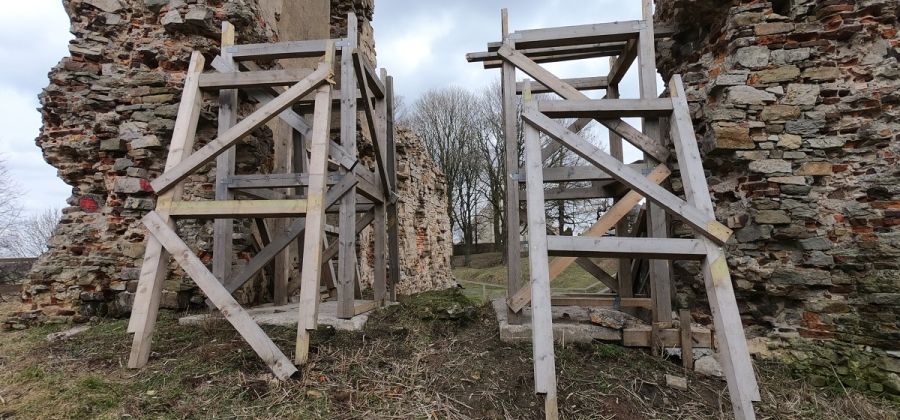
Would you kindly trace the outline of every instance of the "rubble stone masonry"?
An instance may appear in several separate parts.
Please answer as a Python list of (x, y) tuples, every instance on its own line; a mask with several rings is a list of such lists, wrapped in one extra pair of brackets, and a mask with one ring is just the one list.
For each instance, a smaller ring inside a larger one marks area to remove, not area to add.
[[(280, 19), (299, 14), (293, 8), (312, 7), (314, 1), (249, 0), (63, 0), (75, 38), (70, 45), (70, 53), (50, 72), (50, 84), (40, 96), (44, 124), (37, 142), (46, 159), (73, 190), (48, 252), (37, 261), (22, 291), (26, 317), (60, 321), (98, 316), (123, 316), (129, 312), (143, 256), (146, 232), (139, 219), (156, 204), (149, 183), (163, 169), (188, 61), (193, 50), (202, 51), (208, 64), (218, 54), (221, 23), (224, 19), (236, 25), (238, 43), (274, 42), (280, 39)], [(403, 131), (398, 137), (399, 197), (402, 278), (397, 292), (403, 294), (455, 285), (449, 270), (451, 249), (448, 215), (443, 211), (446, 191), (444, 178), (413, 135)], [(370, 0), (331, 0), (331, 35), (343, 37), (346, 30), (346, 13), (354, 9), (360, 18), (360, 38), (363, 49), (374, 61), (374, 40), (371, 22), (375, 4)], [(262, 127), (238, 146), (237, 173), (254, 173), (271, 167), (271, 130)], [(204, 301), (192, 281), (173, 262), (161, 301), (164, 308), (181, 308)], [(179, 222), (180, 233), (190, 241), (202, 261), (211, 262), (212, 223)], [(184, 199), (213, 199), (214, 163), (187, 179)], [(213, 95), (206, 95), (198, 129), (197, 148), (216, 136), (217, 103)], [(249, 226), (240, 221), (234, 235), (237, 260), (242, 264), (252, 256)], [(268, 286), (257, 282), (241, 291), (243, 301), (260, 300)], [(360, 138), (360, 155), (371, 162), (371, 140)], [(245, 99), (241, 114), (249, 114), (255, 107)], [(285, 34), (298, 26), (285, 24)]]
[[(900, 395), (900, 178), (900, 76), (899, 6), (896, 0), (792, 0), (770, 1), (657, 0), (657, 24), (676, 27), (674, 39), (661, 41), (657, 53), (663, 80), (677, 73), (683, 75), (719, 219), (736, 231), (728, 246), (729, 261), (743, 319), (755, 351), (792, 362), (822, 385), (839, 377), (843, 383), (890, 395)], [(676, 272), (685, 285), (677, 296), (681, 304), (703, 299), (703, 289), (692, 264), (678, 264)], [(672, 187), (681, 190), (677, 178)]]

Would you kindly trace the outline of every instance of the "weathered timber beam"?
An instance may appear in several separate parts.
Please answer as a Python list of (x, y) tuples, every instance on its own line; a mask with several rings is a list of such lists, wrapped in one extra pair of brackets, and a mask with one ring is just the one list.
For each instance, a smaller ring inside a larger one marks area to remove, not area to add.
[(274, 43), (248, 44), (226, 47), (224, 52), (231, 54), (235, 60), (241, 61), (245, 60), (264, 61), (278, 59), (282, 59), (316, 57), (323, 56), (326, 52), (329, 42), (340, 44), (344, 39), (337, 39), (333, 40), (317, 40), (293, 41)]
[[(627, 347), (641, 347), (662, 346), (668, 348), (677, 348), (681, 347), (681, 329), (669, 328), (658, 329), (654, 338), (651, 326), (635, 326), (623, 329), (622, 333), (623, 345)], [(700, 327), (692, 327), (689, 333), (692, 341), (692, 347), (697, 348), (713, 348), (713, 343), (712, 333), (709, 329)], [(652, 338), (657, 339), (654, 344)]]
[(267, 70), (243, 72), (231, 72), (223, 73), (215, 72), (202, 74), (200, 80), (200, 88), (210, 90), (248, 88), (261, 88), (265, 87), (293, 85), (307, 77), (314, 72), (310, 69), (286, 69), (284, 70)]
[(629, 69), (637, 57), (638, 53), (638, 40), (629, 40), (626, 44), (624, 49), (621, 54), (619, 54), (615, 61), (611, 64), (609, 73), (607, 77), (610, 85), (618, 85)]
[(555, 296), (551, 298), (552, 306), (569, 306), (592, 307), (614, 308), (627, 307), (637, 307), (649, 309), (652, 303), (650, 298), (631, 298), (609, 297), (579, 297)]
[(580, 257), (576, 259), (576, 264), (590, 274), (596, 279), (600, 281), (611, 290), (616, 291), (618, 288), (617, 280), (590, 259), (586, 257)]
[[(594, 166), (551, 167), (543, 169), (543, 179), (545, 183), (575, 182), (592, 181), (611, 181), (616, 180), (606, 172)], [(646, 174), (651, 172), (642, 164), (627, 165), (626, 166)], [(519, 168), (518, 178), (520, 183), (524, 183), (524, 168)]]
[[(561, 79), (566, 83), (578, 90), (589, 90), (606, 89), (608, 86), (608, 81), (606, 77), (586, 77), (582, 78)], [(534, 82), (532, 85), (532, 94), (554, 93), (553, 89), (543, 85), (538, 82)], [(517, 94), (521, 94), (523, 86), (523, 83), (520, 82), (516, 84)]]
[(706, 247), (702, 241), (693, 239), (648, 238), (598, 237), (547, 236), (549, 254), (555, 256), (619, 258), (619, 257), (676, 260), (701, 260), (706, 257)]
[(662, 99), (613, 99), (546, 101), (538, 102), (538, 110), (551, 118), (581, 118), (606, 119), (636, 117), (647, 118), (656, 118), (670, 115), (672, 111), (672, 103), (670, 98)]
[[(581, 200), (605, 198), (615, 198), (612, 192), (603, 185), (593, 185), (589, 187), (577, 188), (565, 188), (561, 189), (555, 188), (551, 188), (545, 189), (544, 196), (545, 201)], [(520, 190), (520, 201), (526, 201), (524, 194), (525, 190)]]
[(296, 217), (304, 215), (307, 209), (307, 201), (302, 199), (292, 200), (240, 200), (218, 201), (183, 201), (173, 202), (161, 210), (167, 210), (171, 217), (184, 217), (202, 219), (237, 218), (259, 218)]

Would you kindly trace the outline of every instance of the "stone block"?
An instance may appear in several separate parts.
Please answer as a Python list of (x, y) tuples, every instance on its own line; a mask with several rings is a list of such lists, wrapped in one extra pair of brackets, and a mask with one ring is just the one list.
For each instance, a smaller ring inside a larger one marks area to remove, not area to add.
[(806, 178), (802, 176), (788, 176), (786, 177), (772, 177), (768, 178), (768, 181), (773, 183), (795, 185), (806, 185)]
[(100, 151), (125, 151), (125, 144), (123, 140), (119, 138), (112, 138), (106, 139), (101, 141), (100, 146)]
[(105, 12), (110, 13), (120, 12), (124, 7), (120, 0), (84, 0), (84, 4), (88, 4)]
[(716, 148), (723, 149), (754, 149), (755, 145), (750, 137), (749, 128), (745, 125), (728, 122), (717, 122), (712, 124), (715, 144)]
[(113, 191), (117, 193), (130, 194), (141, 192), (148, 192), (152, 191), (152, 188), (146, 179), (127, 177), (120, 177), (115, 180), (114, 184)]
[(807, 146), (811, 148), (820, 149), (827, 149), (838, 148), (843, 147), (846, 143), (846, 139), (840, 137), (832, 136), (822, 137), (809, 139), (807, 142)]
[(794, 24), (787, 22), (771, 22), (769, 23), (762, 23), (754, 26), (754, 30), (757, 36), (761, 36), (777, 34), (791, 32), (794, 28)]
[(765, 159), (749, 163), (749, 169), (754, 172), (765, 173), (790, 173), (792, 169), (791, 162), (781, 159)]
[(796, 172), (797, 175), (808, 176), (825, 176), (833, 174), (833, 167), (831, 163), (827, 162), (808, 162), (802, 164)]
[(800, 115), (800, 109), (798, 106), (786, 105), (769, 105), (764, 107), (760, 115), (760, 119), (764, 121), (783, 121), (791, 119), (797, 119)]
[(818, 134), (825, 126), (825, 121), (816, 119), (799, 119), (801, 120), (788, 121), (785, 125), (785, 132), (792, 134), (804, 136), (809, 136)]
[(790, 224), (791, 220), (790, 216), (785, 211), (781, 210), (759, 210), (755, 218), (756, 223), (761, 224)]
[(154, 135), (147, 135), (131, 141), (131, 145), (132, 149), (157, 149), (163, 147), (158, 137)]
[[(751, 46), (738, 49), (735, 53), (734, 57), (738, 64), (749, 69), (761, 69), (767, 67), (769, 63), (769, 48), (764, 46)], [(746, 80), (746, 75), (744, 75), (742, 79)], [(718, 85), (718, 79), (722, 77), (721, 75), (717, 80)]]
[(841, 76), (840, 70), (836, 67), (812, 67), (814, 68), (809, 68), (803, 71), (803, 77), (812, 81), (830, 81), (835, 80)]
[(822, 237), (813, 237), (799, 240), (799, 243), (802, 249), (810, 251), (824, 251), (832, 249), (833, 243), (829, 239)]
[(797, 135), (789, 134), (781, 134), (777, 143), (777, 147), (785, 149), (797, 149), (801, 147), (802, 143), (802, 137)]
[(754, 73), (760, 83), (766, 84), (771, 83), (779, 83), (793, 80), (800, 76), (801, 73), (799, 68), (794, 65), (787, 65), (765, 70)]
[(821, 92), (821, 89), (819, 85), (809, 84), (789, 84), (785, 95), (781, 102), (788, 105), (794, 105), (811, 106), (815, 105)]
[(740, 105), (762, 105), (769, 102), (775, 102), (776, 98), (774, 94), (748, 86), (734, 86), (727, 89), (727, 102)]
[(780, 65), (800, 62), (808, 59), (811, 55), (811, 48), (796, 48), (798, 49), (780, 50), (771, 51), (771, 60), (773, 64)]

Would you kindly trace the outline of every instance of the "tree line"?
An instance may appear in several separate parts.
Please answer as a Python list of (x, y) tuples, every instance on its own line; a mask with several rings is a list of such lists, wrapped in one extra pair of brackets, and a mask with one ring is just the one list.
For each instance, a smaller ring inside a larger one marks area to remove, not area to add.
[[(496, 81), (481, 91), (473, 91), (454, 86), (427, 91), (407, 108), (397, 109), (399, 123), (406, 125), (415, 132), (431, 157), (443, 172), (447, 181), (447, 212), (450, 218), (455, 243), (463, 244), (464, 264), (469, 265), (474, 248), (480, 243), (492, 243), (495, 251), (504, 251), (507, 228), (503, 216), (508, 205), (505, 200), (507, 184), (506, 175), (505, 144), (502, 124), (503, 113), (500, 81)], [(549, 234), (570, 235), (585, 229), (605, 211), (609, 204), (605, 199), (576, 200), (551, 200), (545, 205)], [(584, 164), (579, 157), (565, 148), (561, 148), (545, 161), (545, 166), (567, 166)], [(515, 136), (517, 143), (519, 168), (523, 167), (523, 121), (521, 117), (521, 103), (517, 97)], [(568, 182), (544, 185), (548, 192), (584, 187), (585, 183)], [(597, 141), (594, 127), (590, 126), (581, 133), (592, 142)], [(512, 205), (524, 215), (524, 201)], [(539, 95), (539, 100), (555, 100), (551, 95)], [(542, 137), (543, 144), (549, 143), (549, 139)], [(524, 190), (524, 184), (514, 186)]]

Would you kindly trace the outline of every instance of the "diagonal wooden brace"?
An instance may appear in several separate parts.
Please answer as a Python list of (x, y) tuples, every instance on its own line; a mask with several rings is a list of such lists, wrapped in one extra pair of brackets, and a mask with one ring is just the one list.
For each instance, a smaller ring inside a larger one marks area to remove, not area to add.
[(308, 77), (290, 88), (273, 100), (258, 109), (217, 138), (213, 140), (171, 169), (166, 171), (150, 184), (157, 193), (162, 193), (197, 170), (203, 165), (214, 159), (245, 136), (282, 112), (298, 100), (324, 83), (331, 83), (332, 69), (324, 64), (320, 64), (317, 70)]
[(149, 213), (144, 217), (143, 221), (151, 233), (171, 254), (183, 269), (217, 307), (225, 317), (279, 379), (285, 380), (291, 377), (298, 370), (291, 362), (221, 284), (217, 280), (204, 264), (178, 236), (175, 232), (159, 214), (154, 211)]
[(709, 215), (681, 199), (659, 185), (649, 182), (637, 171), (629, 167), (551, 119), (534, 110), (529, 110), (523, 113), (523, 118), (529, 123), (564, 145), (586, 160), (606, 171), (620, 182), (643, 195), (649, 200), (664, 208), (672, 215), (684, 221), (699, 233), (722, 245), (732, 236), (732, 230), (717, 221)]

